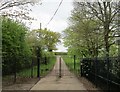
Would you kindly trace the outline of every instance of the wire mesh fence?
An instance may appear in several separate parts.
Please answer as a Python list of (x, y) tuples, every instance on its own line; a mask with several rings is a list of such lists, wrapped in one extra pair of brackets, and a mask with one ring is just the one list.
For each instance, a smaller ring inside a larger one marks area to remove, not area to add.
[(3, 63), (2, 67), (3, 65), (2, 70), (2, 76), (3, 82), (7, 82), (7, 83), (11, 82), (15, 82), (20, 79), (31, 78), (35, 77), (36, 78), (38, 74), (38, 65), (37, 58), (40, 58), (39, 70), (40, 78), (43, 77), (49, 73), (54, 65), (56, 60), (56, 57), (55, 56), (47, 57), (41, 57), (43, 58), (37, 57), (24, 57), (20, 56), (18, 57), (12, 57), (8, 59), (3, 57), (3, 60), (2, 65)]
[(118, 57), (111, 57), (107, 58), (96, 58), (92, 59), (90, 58), (86, 58), (81, 61), (81, 75), (89, 79), (95, 83), (97, 87), (99, 85), (98, 81), (100, 81), (106, 84), (106, 88), (105, 89), (109, 90), (116, 89), (120, 89), (120, 61)]

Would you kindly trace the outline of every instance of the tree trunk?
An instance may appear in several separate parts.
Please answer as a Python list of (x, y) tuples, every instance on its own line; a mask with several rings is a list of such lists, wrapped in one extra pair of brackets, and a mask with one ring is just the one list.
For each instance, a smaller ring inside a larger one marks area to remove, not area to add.
[(106, 57), (109, 57), (109, 36), (108, 38), (109, 34), (109, 24), (108, 23), (104, 23), (104, 39), (105, 45)]
[(106, 57), (109, 57), (109, 46), (108, 37), (105, 36), (104, 41), (105, 39), (105, 45)]

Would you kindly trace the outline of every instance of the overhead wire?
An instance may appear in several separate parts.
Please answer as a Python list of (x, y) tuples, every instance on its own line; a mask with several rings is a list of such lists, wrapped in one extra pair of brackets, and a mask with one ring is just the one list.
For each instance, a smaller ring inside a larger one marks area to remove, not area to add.
[(64, 0), (61, 0), (61, 1), (58, 6), (58, 7), (51, 18), (46, 25), (46, 28), (48, 26), (53, 19), (57, 13), (63, 1)]

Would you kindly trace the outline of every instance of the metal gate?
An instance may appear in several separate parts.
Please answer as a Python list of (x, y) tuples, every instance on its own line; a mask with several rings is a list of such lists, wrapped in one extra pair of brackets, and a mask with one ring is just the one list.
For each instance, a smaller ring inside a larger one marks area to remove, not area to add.
[[(78, 75), (80, 74), (80, 62), (75, 62), (75, 61), (74, 57), (73, 59), (67, 56), (63, 57), (57, 56), (56, 63), (53, 69), (49, 75), (52, 76), (56, 76), (60, 77), (67, 76), (74, 76), (74, 73)], [(68, 58), (66, 59), (70, 58), (70, 61), (68, 62), (67, 63), (65, 58)]]

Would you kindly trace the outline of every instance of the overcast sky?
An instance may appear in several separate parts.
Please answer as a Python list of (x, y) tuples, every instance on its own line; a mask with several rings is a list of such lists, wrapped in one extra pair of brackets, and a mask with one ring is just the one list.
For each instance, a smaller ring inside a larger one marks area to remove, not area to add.
[[(42, 28), (44, 29), (46, 27), (52, 31), (57, 32), (61, 32), (68, 26), (67, 22), (68, 24), (68, 18), (69, 18), (71, 14), (71, 10), (73, 9), (72, 2), (74, 0), (63, 0), (63, 1), (57, 13), (54, 18), (50, 23), (48, 26), (46, 26), (49, 21), (53, 15), (56, 10), (58, 6), (61, 1), (62, 0), (42, 0), (42, 5), (36, 5), (31, 7), (32, 9), (32, 13), (31, 11), (30, 16), (35, 17), (33, 18), (37, 19), (36, 21), (32, 21), (32, 23), (30, 27), (30, 29), (39, 29), (40, 27), (40, 21), (42, 24)], [(66, 49), (63, 45), (62, 43), (60, 46), (60, 44), (57, 47), (59, 52), (60, 51), (66, 51)]]

